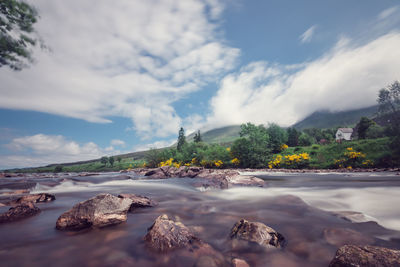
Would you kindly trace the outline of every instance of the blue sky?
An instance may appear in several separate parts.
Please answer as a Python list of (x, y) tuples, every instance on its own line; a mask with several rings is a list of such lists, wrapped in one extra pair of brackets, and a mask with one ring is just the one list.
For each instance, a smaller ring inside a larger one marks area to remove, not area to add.
[(33, 48), (35, 64), (17, 73), (5, 67), (0, 68), (0, 168), (38, 166), (51, 163), (75, 161), (169, 145), (175, 141), (180, 125), (189, 132), (251, 121), (258, 124), (277, 123), (283, 126), (288, 126), (318, 110), (324, 109), (335, 111), (354, 109), (373, 105), (379, 89), (400, 78), (400, 6), (398, 1), (281, 1), (205, 0), (188, 0), (182, 1), (160, 0), (139, 1), (125, 0), (114, 1), (112, 6), (108, 0), (64, 1), (30, 0), (42, 16), (36, 25), (37, 33), (50, 49)]

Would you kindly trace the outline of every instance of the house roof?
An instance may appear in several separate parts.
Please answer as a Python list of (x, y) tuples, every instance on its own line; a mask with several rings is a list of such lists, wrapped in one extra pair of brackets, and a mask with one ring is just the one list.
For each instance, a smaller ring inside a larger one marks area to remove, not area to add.
[(340, 131), (344, 133), (353, 133), (353, 128), (339, 128), (338, 131)]

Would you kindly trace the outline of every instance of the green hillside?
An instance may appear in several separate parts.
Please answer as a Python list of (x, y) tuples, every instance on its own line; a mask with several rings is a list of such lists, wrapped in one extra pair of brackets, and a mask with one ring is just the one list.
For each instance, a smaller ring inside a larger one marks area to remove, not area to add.
[(308, 128), (322, 128), (345, 127), (353, 127), (363, 116), (371, 118), (375, 116), (378, 110), (378, 106), (373, 106), (371, 107), (354, 110), (338, 112), (320, 111), (315, 112), (301, 121), (291, 126), (301, 130)]
[[(205, 132), (201, 132), (202, 141), (208, 143), (220, 143), (218, 144), (232, 142), (239, 137), (240, 127), (240, 125), (231, 125), (233, 126), (228, 126), (220, 128), (210, 130)], [(191, 133), (187, 138), (189, 142), (193, 141), (193, 140), (195, 133)]]

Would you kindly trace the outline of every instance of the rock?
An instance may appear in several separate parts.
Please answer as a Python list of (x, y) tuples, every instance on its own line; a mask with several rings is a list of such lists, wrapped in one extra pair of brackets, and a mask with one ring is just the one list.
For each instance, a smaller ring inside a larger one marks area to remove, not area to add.
[(24, 203), (11, 208), (6, 212), (2, 214), (0, 214), (0, 223), (5, 223), (14, 221), (30, 217), (35, 215), (39, 213), (40, 209), (36, 207), (33, 203), (29, 202), (28, 203)]
[(103, 227), (118, 224), (127, 221), (127, 213), (133, 201), (128, 198), (122, 198), (116, 197), (110, 194), (100, 194), (88, 200), (78, 203), (70, 210), (62, 214), (58, 219), (56, 223), (56, 229), (61, 230), (78, 230), (91, 227)]
[(233, 185), (244, 186), (251, 186), (264, 187), (265, 185), (265, 181), (261, 179), (254, 176), (238, 175), (227, 178), (229, 182), (229, 183)]
[(334, 245), (339, 247), (347, 244), (358, 245), (366, 245), (374, 243), (374, 239), (370, 237), (366, 236), (361, 233), (351, 229), (345, 228), (326, 228), (328, 229), (324, 229), (323, 234), (324, 238), (329, 244)]
[(217, 260), (214, 258), (210, 256), (203, 256), (199, 258), (197, 258), (199, 259), (195, 262), (194, 267), (218, 267), (220, 266)]
[(120, 198), (126, 198), (131, 200), (132, 202), (132, 203), (129, 210), (131, 212), (138, 208), (146, 208), (154, 206), (158, 204), (147, 197), (133, 194), (121, 194), (117, 196)]
[(329, 265), (329, 267), (347, 267), (364, 266), (391, 267), (396, 266), (400, 266), (400, 251), (381, 247), (371, 246), (364, 246), (346, 245), (339, 248), (334, 258)]
[(29, 193), (29, 190), (25, 189), (19, 189), (21, 190), (17, 190), (5, 192), (0, 193), (1, 196), (14, 195), (20, 195), (24, 194)]
[(35, 203), (48, 202), (53, 201), (56, 199), (54, 195), (45, 193), (39, 193), (41, 194), (36, 194), (26, 195), (21, 197), (16, 200), (11, 202), (11, 204), (19, 204), (31, 202)]
[(350, 211), (339, 211), (335, 212), (330, 212), (334, 215), (345, 220), (355, 223), (367, 222), (372, 221), (376, 221), (374, 218), (364, 214), (360, 212)]
[(276, 248), (280, 248), (283, 246), (285, 239), (280, 233), (262, 223), (258, 222), (250, 222), (244, 219), (242, 219), (236, 223), (231, 230), (230, 237), (231, 239), (235, 239), (244, 240), (252, 243), (256, 243), (261, 246), (267, 248), (275, 247)]
[(163, 214), (158, 217), (153, 224), (148, 230), (148, 232), (144, 238), (147, 246), (156, 251), (162, 252), (185, 247), (190, 247), (197, 243), (202, 243), (183, 223), (170, 220), (166, 214)]
[(144, 173), (144, 176), (150, 177), (156, 179), (163, 179), (168, 178), (162, 170), (163, 169), (160, 168), (156, 169), (150, 170)]
[(236, 258), (232, 260), (232, 266), (235, 267), (250, 267), (250, 265), (245, 261), (241, 259)]

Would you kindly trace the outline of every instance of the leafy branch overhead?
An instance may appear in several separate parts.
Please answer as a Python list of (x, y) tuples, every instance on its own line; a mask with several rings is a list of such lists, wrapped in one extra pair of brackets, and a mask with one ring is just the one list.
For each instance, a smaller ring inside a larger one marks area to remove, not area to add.
[(15, 0), (0, 0), (0, 67), (7, 66), (14, 70), (20, 70), (33, 62), (32, 53), (32, 48), (37, 44), (39, 39), (32, 26), (37, 22), (38, 14), (35, 8), (24, 2)]

